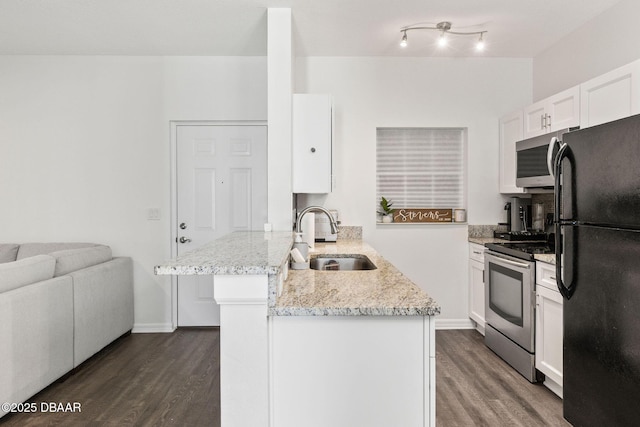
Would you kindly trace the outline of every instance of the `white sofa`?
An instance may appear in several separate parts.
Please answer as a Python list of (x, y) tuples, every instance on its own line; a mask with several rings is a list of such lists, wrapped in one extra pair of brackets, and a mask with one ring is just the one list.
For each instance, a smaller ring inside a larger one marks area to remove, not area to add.
[[(117, 338), (131, 331), (133, 324), (133, 270), (131, 257), (113, 257), (109, 246), (86, 243), (28, 243), (24, 244), (0, 244), (0, 402), (18, 403), (23, 402), (82, 363)], [(0, 409), (0, 418), (7, 412)]]

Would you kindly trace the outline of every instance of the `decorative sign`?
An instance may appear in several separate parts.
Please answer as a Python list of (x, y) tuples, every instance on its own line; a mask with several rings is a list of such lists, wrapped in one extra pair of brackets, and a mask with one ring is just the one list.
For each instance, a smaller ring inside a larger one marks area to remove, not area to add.
[(428, 223), (453, 222), (452, 209), (428, 209), (404, 208), (402, 209), (396, 209), (394, 213), (394, 223)]

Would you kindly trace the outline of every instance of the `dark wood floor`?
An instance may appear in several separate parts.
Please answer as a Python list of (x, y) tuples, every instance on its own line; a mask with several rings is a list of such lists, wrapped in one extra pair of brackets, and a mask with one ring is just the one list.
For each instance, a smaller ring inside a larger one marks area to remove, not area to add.
[(540, 383), (531, 384), (485, 346), (483, 342), (483, 336), (472, 330), (448, 330), (436, 332), (436, 409), (437, 425), (442, 427), (459, 426), (571, 426), (562, 418), (562, 400)]
[[(121, 339), (84, 364), (63, 382), (55, 383), (28, 401), (33, 402), (80, 402), (82, 413), (56, 413), (12, 414), (0, 419), (1, 426), (163, 426), (167, 425), (188, 426), (220, 426), (219, 328), (182, 328), (171, 334), (134, 334)], [(436, 332), (437, 352), (437, 425), (442, 427), (459, 426), (569, 426), (562, 418), (562, 401), (540, 384), (530, 384), (483, 345), (482, 335), (468, 329)]]
[(171, 334), (132, 334), (122, 338), (86, 362), (64, 381), (53, 384), (28, 401), (40, 406), (41, 402), (80, 402), (82, 413), (56, 413), (10, 414), (0, 419), (0, 425), (5, 426), (194, 426), (220, 426), (220, 384), (219, 353), (220, 334), (218, 328), (181, 328)]

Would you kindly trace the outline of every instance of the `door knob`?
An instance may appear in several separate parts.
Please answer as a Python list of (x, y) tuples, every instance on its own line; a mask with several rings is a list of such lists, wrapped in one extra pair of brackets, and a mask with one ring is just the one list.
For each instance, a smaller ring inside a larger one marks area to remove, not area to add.
[(187, 238), (183, 236), (179, 238), (179, 242), (184, 244), (185, 243), (191, 242), (191, 239)]

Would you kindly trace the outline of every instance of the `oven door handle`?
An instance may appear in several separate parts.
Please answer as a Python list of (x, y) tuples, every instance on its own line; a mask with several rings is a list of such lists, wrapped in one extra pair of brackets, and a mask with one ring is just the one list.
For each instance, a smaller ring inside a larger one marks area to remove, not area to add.
[(530, 264), (528, 263), (522, 263), (503, 258), (503, 257), (498, 256), (491, 254), (486, 254), (487, 256), (495, 258), (499, 260), (499, 262), (502, 262), (507, 264), (510, 265), (521, 268), (530, 269)]

